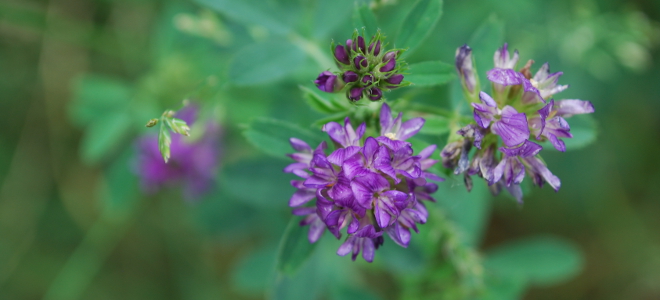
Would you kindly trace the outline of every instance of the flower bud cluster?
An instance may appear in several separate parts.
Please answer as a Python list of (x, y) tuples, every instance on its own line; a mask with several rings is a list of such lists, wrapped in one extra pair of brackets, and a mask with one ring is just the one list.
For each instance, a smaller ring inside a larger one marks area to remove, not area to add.
[(341, 72), (335, 73), (328, 71), (322, 72), (313, 83), (322, 91), (332, 93), (344, 91), (348, 99), (352, 101), (358, 101), (365, 97), (372, 101), (377, 101), (383, 98), (383, 90), (389, 90), (410, 84), (403, 81), (404, 76), (400, 73), (408, 67), (399, 57), (404, 50), (393, 50), (385, 51), (384, 37), (379, 32), (367, 43), (364, 37), (358, 34), (356, 29), (352, 39), (347, 40), (345, 45), (336, 45), (332, 42), (332, 49), (336, 63)]
[(295, 162), (283, 170), (303, 178), (290, 182), (297, 190), (290, 199), (289, 206), (294, 207), (293, 214), (305, 216), (300, 226), (310, 225), (308, 238), (311, 243), (315, 243), (326, 229), (339, 239), (344, 227), (348, 236), (336, 253), (342, 256), (352, 253), (353, 261), (361, 251), (365, 261), (373, 261), (376, 249), (384, 242), (383, 233), (387, 233), (397, 244), (407, 248), (411, 235), (410, 230), (418, 231), (416, 224), (425, 224), (428, 214), (422, 200), (436, 201), (429, 195), (437, 190), (437, 185), (426, 180), (443, 181), (436, 175), (426, 171), (438, 161), (429, 158), (436, 149), (434, 144), (413, 155), (412, 145), (405, 140), (416, 134), (423, 126), (425, 119), (415, 118), (402, 123), (401, 114), (393, 119), (389, 106), (384, 103), (380, 112), (380, 136), (363, 139), (366, 129), (365, 123), (354, 129), (348, 117), (342, 124), (334, 122), (327, 123), (322, 129), (328, 134), (336, 148), (331, 154), (326, 154), (327, 143), (323, 142), (314, 150), (305, 142), (295, 138), (290, 139), (291, 145), (298, 152), (289, 155)]
[[(473, 68), (470, 47), (464, 46), (457, 50), (456, 65), (460, 75), (465, 94), (474, 109), (473, 114), (475, 123), (466, 126), (456, 132), (451, 141), (443, 150), (441, 154), (444, 166), (453, 169), (455, 174), (464, 173), (467, 189), (472, 187), (470, 175), (478, 175), (486, 180), (494, 193), (498, 193), (502, 188), (506, 188), (521, 203), (522, 191), (519, 184), (528, 173), (536, 185), (541, 186), (547, 182), (553, 189), (558, 190), (561, 184), (559, 178), (552, 174), (538, 154), (542, 150), (542, 146), (530, 140), (534, 139), (541, 141), (549, 140), (556, 150), (564, 152), (567, 148), (561, 138), (573, 138), (566, 118), (576, 114), (594, 113), (594, 106), (588, 101), (570, 99), (555, 101), (551, 97), (569, 86), (556, 84), (563, 72), (551, 73), (547, 62), (532, 76), (531, 69), (532, 59), (519, 71), (515, 71), (519, 58), (517, 50), (510, 56), (506, 43), (494, 55), (494, 68), (487, 72), (487, 76), (492, 85), (492, 96), (482, 91), (478, 91), (479, 83)], [(478, 148), (471, 160), (468, 155), (472, 145)]]

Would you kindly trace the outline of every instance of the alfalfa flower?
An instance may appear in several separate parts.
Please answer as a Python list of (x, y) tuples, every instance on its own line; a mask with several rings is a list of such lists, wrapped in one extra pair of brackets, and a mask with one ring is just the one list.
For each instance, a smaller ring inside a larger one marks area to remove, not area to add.
[[(408, 247), (412, 230), (418, 232), (417, 224), (424, 224), (428, 214), (422, 200), (435, 200), (429, 195), (437, 190), (437, 185), (429, 181), (443, 181), (440, 177), (428, 171), (437, 161), (430, 158), (436, 147), (430, 146), (415, 155), (411, 144), (405, 140), (417, 133), (423, 127), (424, 119), (416, 118), (403, 122), (400, 114), (394, 119), (388, 105), (383, 103), (380, 113), (381, 136), (365, 136), (366, 124), (354, 127), (347, 117), (342, 124), (332, 121), (323, 126), (323, 131), (327, 132), (335, 147), (331, 154), (326, 153), (326, 142), (322, 143), (314, 150), (305, 143), (293, 137), (290, 141), (297, 153), (289, 155), (296, 161), (285, 168), (285, 172), (291, 172), (302, 178), (291, 182), (297, 189), (288, 204), (294, 208), (294, 214), (306, 216), (301, 225), (310, 225), (308, 240), (315, 243), (326, 229), (339, 239), (344, 229), (348, 236), (336, 253), (342, 256), (351, 254), (353, 261), (360, 253), (366, 261), (373, 261), (376, 250), (384, 243), (383, 234), (388, 234), (399, 246)], [(359, 38), (356, 43), (361, 46)]]
[(314, 82), (321, 91), (333, 93), (338, 92), (344, 92), (349, 100), (356, 102), (364, 98), (374, 101), (381, 100), (385, 91), (408, 85), (410, 84), (404, 81), (402, 72), (407, 69), (407, 65), (400, 57), (404, 50), (394, 49), (385, 51), (384, 36), (378, 31), (368, 43), (356, 30), (353, 34), (353, 38), (346, 41), (345, 45), (340, 45), (331, 44), (336, 64), (340, 71), (336, 73), (325, 71), (320, 74)]

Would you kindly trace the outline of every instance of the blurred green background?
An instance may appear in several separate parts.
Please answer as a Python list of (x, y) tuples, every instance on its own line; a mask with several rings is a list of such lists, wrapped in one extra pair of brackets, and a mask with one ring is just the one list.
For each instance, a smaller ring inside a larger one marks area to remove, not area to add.
[[(287, 184), (294, 177), (280, 171), (289, 161), (264, 155), (250, 144), (242, 133), (255, 118), (271, 117), (320, 131), (309, 124), (324, 116), (307, 107), (298, 86), (312, 87), (317, 73), (331, 67), (299, 46), (309, 42), (325, 52), (331, 40), (342, 41), (351, 37), (354, 1), (257, 0), (253, 1), (59, 0), (3, 0), (0, 4), (0, 274), (0, 299), (329, 299), (400, 299), (419, 287), (419, 277), (440, 291), (426, 293), (428, 299), (461, 298), (445, 287), (455, 285), (455, 271), (430, 270), (432, 264), (422, 254), (421, 235), (413, 235), (411, 249), (402, 250), (388, 239), (372, 265), (333, 254), (340, 243), (326, 234), (309, 260), (292, 276), (274, 272), (278, 244), (291, 217), (287, 202), (294, 189)], [(557, 98), (591, 100), (596, 109), (598, 139), (587, 147), (564, 153), (546, 151), (543, 155), (551, 171), (563, 180), (558, 194), (547, 188), (530, 190), (521, 208), (505, 196), (492, 197), (484, 192), (482, 181), (475, 180), (476, 190), (466, 195), (460, 179), (450, 178), (436, 195), (438, 204), (452, 219), (465, 211), (479, 215), (475, 224), (484, 228), (482, 242), (472, 245), (487, 259), (489, 250), (503, 243), (533, 236), (548, 236), (575, 244), (568, 273), (576, 275), (503, 287), (523, 299), (660, 299), (660, 156), (660, 65), (660, 2), (652, 0), (618, 1), (572, 0), (546, 1), (445, 1), (443, 16), (425, 41), (406, 58), (409, 64), (434, 59), (453, 64), (454, 50), (465, 43), (482, 24), (496, 24), (511, 48), (520, 50), (522, 61), (550, 62), (551, 70), (565, 72), (559, 82), (571, 86)], [(185, 202), (176, 186), (148, 196), (140, 191), (135, 171), (135, 138), (151, 131), (143, 125), (166, 109), (177, 109), (186, 97), (200, 100), (207, 111), (217, 111), (224, 128), (222, 156), (215, 188), (197, 203)], [(383, 34), (393, 37), (414, 1), (381, 0), (371, 6)], [(413, 91), (415, 101), (448, 107), (448, 87), (405, 87), (387, 99)], [(426, 140), (444, 147), (446, 136), (429, 135)], [(488, 58), (496, 48), (475, 48), (475, 54)], [(268, 64), (269, 73), (259, 72), (253, 61)], [(488, 60), (476, 67), (483, 73), (491, 66)]]

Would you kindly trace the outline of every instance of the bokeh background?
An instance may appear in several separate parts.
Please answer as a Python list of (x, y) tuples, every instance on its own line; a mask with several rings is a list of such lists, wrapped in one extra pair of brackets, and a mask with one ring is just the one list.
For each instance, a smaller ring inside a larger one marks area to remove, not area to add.
[[(0, 299), (262, 299), (266, 296), (283, 299), (396, 299), (404, 297), (408, 274), (420, 273), (427, 264), (414, 249), (401, 250), (389, 240), (372, 265), (333, 254), (340, 243), (326, 236), (308, 262), (292, 277), (273, 274), (278, 245), (291, 216), (286, 204), (293, 189), (287, 184), (292, 177), (280, 172), (288, 160), (270, 157), (253, 147), (242, 134), (249, 123), (263, 116), (308, 126), (323, 116), (306, 106), (298, 85), (311, 86), (316, 75), (327, 67), (285, 45), (279, 44), (278, 28), (250, 24), (251, 15), (241, 8), (258, 7), (264, 18), (287, 20), (306, 41), (327, 50), (330, 41), (350, 38), (353, 1), (217, 1), (219, 8), (228, 3), (244, 3), (234, 14), (214, 9), (213, 1), (97, 0), (4, 0), (0, 2), (0, 228)], [(560, 193), (547, 188), (531, 190), (520, 207), (507, 197), (479, 194), (455, 199), (440, 193), (436, 195), (451, 212), (472, 201), (482, 203), (485, 233), (475, 249), (481, 252), (504, 242), (537, 235), (553, 236), (570, 242), (582, 253), (575, 276), (547, 285), (530, 285), (517, 295), (524, 299), (660, 299), (660, 155), (660, 50), (660, 2), (652, 0), (616, 1), (574, 0), (544, 1), (446, 1), (442, 18), (425, 41), (406, 60), (411, 63), (429, 60), (453, 61), (454, 52), (487, 20), (502, 25), (505, 42), (520, 52), (523, 60), (550, 61), (552, 70), (565, 72), (559, 82), (571, 85), (559, 98), (591, 100), (596, 109), (597, 140), (588, 146), (564, 153), (550, 152), (543, 155), (551, 170), (563, 180)], [(202, 199), (185, 200), (176, 185), (150, 195), (140, 189), (135, 139), (158, 130), (143, 127), (147, 120), (159, 116), (166, 109), (178, 109), (185, 98), (200, 102), (206, 114), (223, 125), (222, 148), (215, 186)], [(378, 0), (372, 8), (384, 33), (392, 37), (414, 1)], [(412, 88), (421, 102), (447, 106), (447, 87)], [(280, 51), (267, 76), (248, 72), (252, 55), (257, 60)], [(451, 274), (427, 279), (436, 285), (451, 285)], [(449, 179), (446, 185), (462, 190), (460, 179)], [(446, 136), (426, 137), (444, 147)], [(492, 53), (495, 49), (475, 49), (475, 53)], [(452, 296), (440, 293), (432, 299)]]

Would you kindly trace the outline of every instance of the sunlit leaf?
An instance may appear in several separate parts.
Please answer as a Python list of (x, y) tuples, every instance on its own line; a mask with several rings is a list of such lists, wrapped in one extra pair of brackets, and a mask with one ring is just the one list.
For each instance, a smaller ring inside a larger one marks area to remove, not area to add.
[(334, 100), (331, 94), (326, 94), (330, 96), (330, 98), (326, 97), (317, 91), (301, 85), (300, 88), (303, 92), (303, 96), (308, 104), (315, 110), (319, 112), (327, 114), (334, 113), (342, 112), (347, 110), (347, 107), (342, 106)]
[(124, 109), (126, 104), (130, 101), (132, 90), (127, 84), (118, 80), (112, 78), (95, 75), (87, 75), (79, 80), (76, 84), (74, 90), (74, 99), (70, 105), (69, 110), (70, 116), (74, 124), (80, 126), (84, 126), (109, 113), (118, 111)]
[[(426, 37), (435, 27), (442, 14), (442, 10), (443, 0), (418, 0), (404, 20), (398, 34), (395, 45), (401, 48), (409, 48), (413, 51)], [(406, 51), (403, 56), (407, 55), (412, 51)]]
[(159, 131), (158, 142), (159, 150), (165, 162), (168, 162), (171, 153), (170, 152), (170, 146), (172, 141), (171, 139), (171, 135), (169, 131), (166, 126), (161, 125), (160, 129), (159, 127)]

